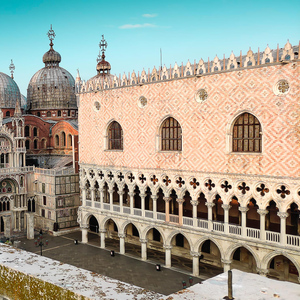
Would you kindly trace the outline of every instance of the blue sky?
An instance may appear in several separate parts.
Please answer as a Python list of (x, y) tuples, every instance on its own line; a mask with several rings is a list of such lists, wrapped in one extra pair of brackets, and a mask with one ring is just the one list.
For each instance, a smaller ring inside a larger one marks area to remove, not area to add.
[(96, 74), (96, 59), (99, 52), (98, 44), (103, 33), (108, 43), (106, 59), (112, 64), (112, 74), (126, 73), (156, 67), (160, 65), (160, 48), (162, 48), (163, 62), (167, 67), (171, 64), (203, 59), (214, 58), (216, 54), (221, 58), (224, 53), (227, 58), (232, 51), (238, 56), (241, 49), (245, 54), (250, 46), (254, 52), (259, 46), (262, 51), (269, 44), (270, 48), (276, 48), (278, 42), (282, 48), (288, 39), (294, 45), (298, 45), (300, 37), (300, 0), (263, 0), (243, 1), (217, 0), (213, 1), (203, 0), (194, 1), (160, 0), (145, 1), (59, 0), (0, 0), (0, 34), (1, 38), (0, 57), (0, 71), (9, 74), (8, 67), (12, 58), (16, 66), (15, 79), (22, 93), (26, 96), (28, 83), (36, 71), (43, 67), (42, 56), (49, 48), (49, 41), (46, 34), (52, 24), (55, 32), (54, 49), (62, 55), (61, 67), (66, 68), (75, 78), (77, 68), (79, 68), (81, 77), (86, 80)]

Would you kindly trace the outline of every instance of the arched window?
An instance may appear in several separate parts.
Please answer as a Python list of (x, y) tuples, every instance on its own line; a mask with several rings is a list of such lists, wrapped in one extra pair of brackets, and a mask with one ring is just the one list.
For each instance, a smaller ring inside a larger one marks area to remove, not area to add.
[(58, 146), (59, 146), (59, 136), (57, 135), (55, 135), (55, 145)]
[(7, 111), (6, 113), (6, 117), (10, 117), (10, 111)]
[(72, 137), (70, 133), (68, 136), (68, 147), (72, 147)]
[(37, 149), (38, 147), (38, 140), (36, 138), (34, 141), (34, 149)]
[(42, 139), (42, 148), (45, 149), (47, 148), (47, 143), (46, 139)]
[(108, 149), (111, 150), (123, 150), (123, 133), (122, 128), (118, 122), (114, 121), (110, 124), (110, 125), (108, 129)]
[(65, 147), (66, 145), (66, 135), (63, 131), (62, 133), (62, 146)]
[(51, 112), (49, 110), (47, 113), (47, 117), (51, 117)]
[(182, 149), (182, 132), (181, 127), (177, 120), (171, 117), (168, 117), (163, 123), (161, 127), (161, 150), (164, 151), (181, 151)]
[(25, 146), (27, 150), (30, 149), (30, 141), (28, 140), (25, 141)]
[(40, 112), (37, 112), (37, 116), (40, 117)]
[(29, 137), (30, 133), (30, 129), (29, 126), (25, 126), (25, 137)]
[(37, 137), (37, 128), (35, 126), (33, 129), (33, 136), (36, 137)]
[(261, 152), (262, 139), (261, 136), (261, 127), (260, 123), (257, 118), (253, 115), (249, 113), (244, 113), (236, 119), (233, 129), (232, 152)]
[(60, 117), (61, 116), (61, 112), (60, 109), (57, 113), (57, 116)]

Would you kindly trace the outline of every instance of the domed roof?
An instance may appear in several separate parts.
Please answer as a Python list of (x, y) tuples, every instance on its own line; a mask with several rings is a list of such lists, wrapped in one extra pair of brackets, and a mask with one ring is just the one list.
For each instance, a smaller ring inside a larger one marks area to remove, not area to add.
[(28, 86), (27, 95), (27, 105), (28, 109), (33, 110), (56, 109), (63, 109), (65, 108), (76, 109), (77, 105), (75, 93), (75, 81), (72, 75), (67, 71), (59, 66), (61, 59), (61, 55), (53, 49), (53, 41), (55, 34), (51, 27), (48, 33), (48, 36), (50, 40), (50, 50), (45, 53), (43, 57), (43, 62), (45, 63), (45, 67), (36, 72), (31, 79)]
[(20, 91), (15, 81), (9, 76), (1, 72), (0, 73), (0, 108), (15, 108), (17, 100), (20, 104), (21, 98), (21, 96)]
[(26, 112), (27, 108), (27, 99), (22, 93), (21, 96), (21, 109), (25, 110)]

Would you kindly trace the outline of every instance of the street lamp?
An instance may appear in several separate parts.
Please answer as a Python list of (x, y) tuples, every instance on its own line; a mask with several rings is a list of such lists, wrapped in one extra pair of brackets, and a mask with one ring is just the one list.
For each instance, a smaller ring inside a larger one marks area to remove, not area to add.
[(34, 241), (36, 247), (40, 247), (41, 251), (41, 257), (42, 255), (42, 251), (43, 247), (48, 246), (48, 240), (45, 240), (45, 243), (43, 240), (43, 233), (41, 229), (39, 237), (38, 237), (36, 241), (35, 239), (35, 243)]

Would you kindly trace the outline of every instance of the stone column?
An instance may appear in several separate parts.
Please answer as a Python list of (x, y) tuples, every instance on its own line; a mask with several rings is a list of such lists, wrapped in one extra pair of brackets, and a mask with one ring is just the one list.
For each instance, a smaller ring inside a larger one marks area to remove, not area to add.
[(226, 204), (222, 204), (222, 207), (224, 211), (224, 232), (225, 234), (229, 234), (229, 210), (231, 207), (230, 205)]
[(18, 211), (18, 216), (19, 216), (18, 221), (19, 225), (18, 223), (18, 230), (21, 231), (21, 211)]
[(125, 234), (119, 234), (118, 237), (119, 235), (120, 243), (120, 254), (125, 254)]
[(11, 223), (10, 225), (11, 220), (11, 216), (9, 215), (3, 215), (2, 218), (3, 216), (4, 228), (4, 235), (6, 238), (10, 238), (11, 236)]
[(166, 268), (170, 268), (171, 266), (171, 252), (172, 246), (169, 245), (165, 245), (163, 246), (165, 250), (165, 266)]
[(179, 207), (178, 211), (179, 219), (179, 225), (182, 226), (183, 224), (183, 202), (186, 200), (182, 199), (176, 199), (176, 200), (178, 203)]
[(278, 212), (277, 214), (280, 218), (280, 242), (282, 245), (286, 245), (286, 218), (287, 218), (289, 214), (285, 212)]
[(26, 213), (27, 225), (27, 239), (31, 240), (34, 239), (34, 213)]
[(157, 195), (153, 195), (151, 196), (153, 203), (153, 219), (157, 219), (157, 201), (158, 197)]
[(199, 276), (199, 259), (200, 253), (196, 252), (192, 252), (192, 250), (190, 253), (193, 259), (192, 258), (193, 262), (193, 276)]
[(81, 226), (82, 236), (82, 243), (88, 243), (88, 232), (89, 226), (87, 225), (83, 225)]
[(242, 227), (241, 232), (243, 237), (247, 237), (247, 229), (246, 225), (247, 211), (250, 210), (246, 207), (239, 207), (239, 211), (241, 212), (241, 225)]
[(146, 239), (140, 239), (141, 245), (141, 256), (142, 260), (147, 260), (147, 244), (148, 240)]
[(169, 202), (173, 199), (170, 197), (163, 197), (163, 198), (165, 202), (165, 221), (168, 222), (169, 222)]
[(206, 202), (205, 204), (208, 208), (208, 230), (213, 230), (213, 226), (212, 213), (212, 209), (215, 204), (212, 202)]
[(81, 189), (82, 195), (82, 206), (85, 207), (86, 205), (86, 187), (82, 187)]
[(119, 196), (119, 201), (120, 209), (120, 213), (123, 213), (123, 198), (124, 192), (119, 190), (118, 192)]
[(103, 229), (101, 230), (100, 231), (100, 248), (105, 249), (105, 237), (106, 231), (107, 230)]
[(199, 203), (197, 199), (195, 200), (191, 200), (190, 203), (192, 204), (193, 208), (193, 227), (198, 227), (197, 224), (198, 226), (197, 221), (197, 206)]
[(221, 261), (223, 264), (223, 271), (224, 273), (229, 271), (231, 268), (231, 266), (232, 260), (229, 260), (221, 259)]
[(129, 192), (128, 194), (130, 197), (130, 214), (133, 215), (134, 213), (134, 192)]
[(260, 216), (260, 238), (263, 242), (264, 241), (266, 240), (265, 223), (265, 217), (269, 212), (268, 210), (258, 209), (257, 212)]
[(104, 189), (103, 188), (99, 188), (100, 194), (100, 209), (103, 209), (103, 204), (104, 200), (103, 202), (104, 194)]
[(92, 207), (95, 207), (95, 188), (93, 187), (89, 188), (91, 189), (91, 195)]
[(113, 211), (113, 190), (114, 192), (113, 187), (111, 190), (110, 187), (108, 191), (109, 193), (109, 199), (110, 207), (110, 211)]
[(142, 216), (145, 217), (145, 200), (146, 194), (142, 193), (140, 194), (141, 200), (141, 204)]

